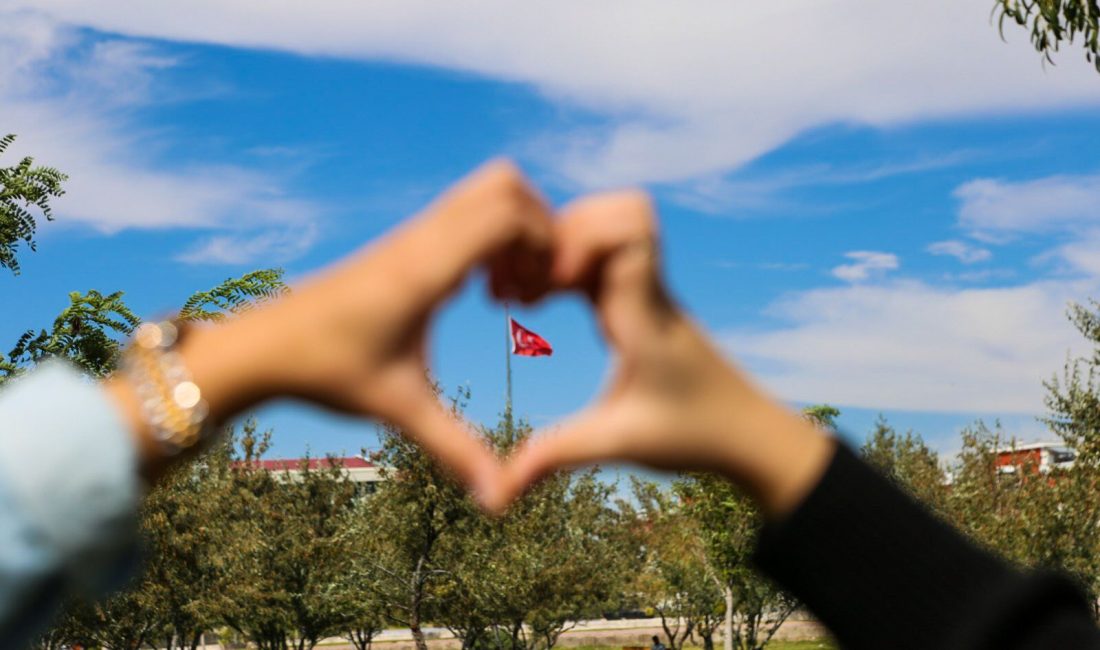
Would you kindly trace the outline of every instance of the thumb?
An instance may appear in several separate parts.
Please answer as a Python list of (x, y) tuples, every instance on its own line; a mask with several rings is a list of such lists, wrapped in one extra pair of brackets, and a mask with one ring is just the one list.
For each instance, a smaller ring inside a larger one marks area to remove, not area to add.
[(459, 415), (444, 407), (434, 395), (428, 390), (426, 395), (418, 401), (417, 407), (405, 409), (389, 418), (396, 425), (410, 438), (455, 475), (484, 509), (492, 511), (499, 509), (500, 464), (495, 455), (473, 432)]
[(629, 433), (629, 425), (622, 410), (606, 404), (599, 404), (588, 408), (558, 425), (552, 431), (536, 432), (504, 466), (497, 495), (500, 510), (522, 495), (541, 479), (557, 470), (593, 464), (602, 461), (626, 458), (622, 442)]

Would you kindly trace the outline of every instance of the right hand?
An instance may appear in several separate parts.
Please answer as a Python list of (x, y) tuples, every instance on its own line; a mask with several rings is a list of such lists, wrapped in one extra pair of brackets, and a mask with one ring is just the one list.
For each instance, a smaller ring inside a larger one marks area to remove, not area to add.
[(814, 483), (831, 455), (831, 441), (796, 414), (771, 399), (728, 362), (695, 324), (676, 307), (663, 284), (659, 264), (657, 224), (650, 200), (641, 192), (623, 192), (585, 198), (564, 209), (555, 226), (555, 260), (552, 277), (557, 287), (580, 290), (589, 297), (604, 334), (617, 356), (611, 382), (600, 399), (550, 433), (532, 439), (505, 468), (503, 498), (512, 499), (541, 477), (559, 468), (605, 461), (627, 461), (667, 470), (700, 470), (720, 472), (746, 488), (768, 513), (777, 515), (795, 506)]

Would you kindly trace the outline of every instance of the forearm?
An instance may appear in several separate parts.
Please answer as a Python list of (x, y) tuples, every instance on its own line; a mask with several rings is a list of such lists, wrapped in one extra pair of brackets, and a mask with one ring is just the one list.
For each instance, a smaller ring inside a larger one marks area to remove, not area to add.
[(0, 635), (6, 647), (18, 647), (48, 622), (58, 601), (68, 591), (94, 593), (119, 584), (133, 565), (137, 507), (141, 486), (135, 474), (136, 458), (126, 426), (102, 390), (82, 377), (76, 369), (55, 360), (6, 385), (0, 395), (0, 422), (4, 423), (0, 443)]

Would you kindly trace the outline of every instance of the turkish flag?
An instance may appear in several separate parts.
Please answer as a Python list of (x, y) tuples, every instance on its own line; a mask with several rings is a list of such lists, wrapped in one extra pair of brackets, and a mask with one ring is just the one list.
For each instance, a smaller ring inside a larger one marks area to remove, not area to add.
[(551, 345), (544, 339), (537, 334), (525, 328), (513, 319), (509, 318), (512, 342), (511, 353), (521, 356), (550, 356), (553, 352)]

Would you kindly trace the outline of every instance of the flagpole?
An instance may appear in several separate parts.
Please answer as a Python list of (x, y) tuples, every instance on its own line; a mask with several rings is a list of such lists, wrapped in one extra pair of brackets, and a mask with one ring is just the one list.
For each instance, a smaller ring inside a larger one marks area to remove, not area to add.
[(513, 427), (512, 375), (511, 361), (512, 351), (512, 334), (510, 310), (510, 305), (506, 300), (505, 305), (505, 326), (506, 334), (505, 343), (506, 371), (506, 394), (505, 413), (506, 423), (510, 434)]

